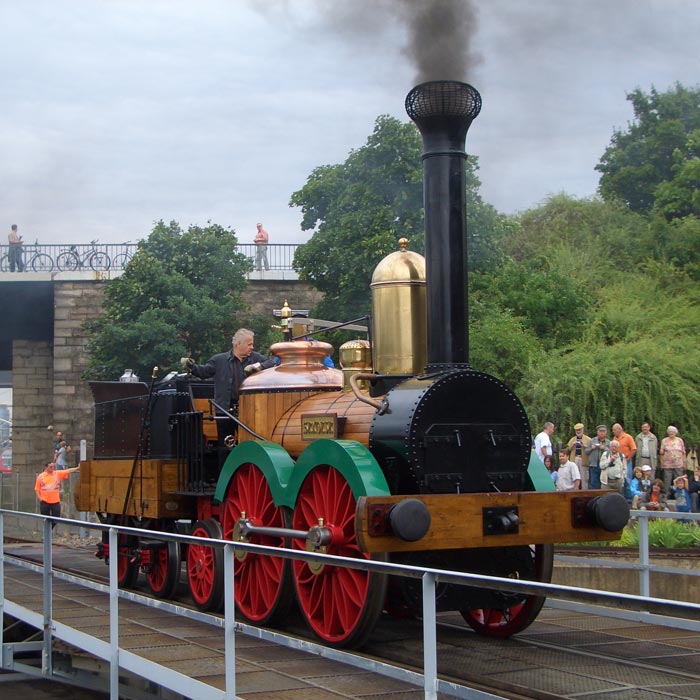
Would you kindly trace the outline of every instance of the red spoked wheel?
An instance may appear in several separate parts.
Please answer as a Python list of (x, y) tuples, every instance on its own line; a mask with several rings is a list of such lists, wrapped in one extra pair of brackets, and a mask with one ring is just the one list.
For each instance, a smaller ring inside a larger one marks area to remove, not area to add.
[[(293, 601), (293, 585), (289, 563), (282, 558), (236, 550), (234, 565), (235, 586), (234, 596), (237, 609), (242, 617), (255, 624), (264, 625), (286, 616)], [(269, 486), (263, 473), (254, 464), (245, 464), (235, 472), (229, 485), (223, 507), (223, 533), (225, 539), (237, 540), (236, 523), (244, 517), (256, 526), (284, 528), (288, 526), (289, 517), (283, 508), (275, 506)], [(254, 534), (247, 542), (274, 547), (286, 547), (287, 543), (283, 537), (259, 536)]]
[[(298, 602), (305, 619), (315, 634), (327, 644), (338, 647), (357, 647), (366, 642), (381, 612), (386, 589), (386, 576), (353, 569), (294, 561), (293, 570)], [(303, 530), (322, 524), (332, 532), (331, 543), (320, 550), (325, 553), (354, 558), (371, 558), (359, 549), (355, 536), (355, 514), (356, 500), (348, 483), (339, 471), (329, 465), (321, 465), (311, 471), (302, 484), (293, 515), (293, 528)], [(294, 549), (307, 549), (306, 540), (296, 539), (291, 542)]]
[[(117, 580), (119, 588), (134, 588), (137, 582), (139, 572), (138, 555), (137, 551), (139, 543), (138, 538), (132, 535), (118, 534), (117, 569)], [(133, 519), (129, 518), (122, 523), (122, 519), (118, 516), (114, 515), (107, 515), (99, 519), (107, 524), (131, 526), (135, 525)], [(103, 530), (102, 537), (102, 542), (108, 545), (109, 539), (109, 533)], [(109, 556), (106, 556), (106, 562), (109, 563)]]
[(129, 536), (120, 536), (119, 541), (117, 570), (118, 584), (119, 588), (131, 588), (135, 587), (138, 577), (139, 571), (139, 566), (132, 549), (137, 545), (130, 546), (128, 542)]
[[(189, 544), (187, 554), (187, 575), (189, 587), (193, 601), (199, 610), (205, 612), (212, 612), (220, 610), (223, 605), (223, 584), (224, 580), (223, 563), (223, 549), (202, 543)], [(221, 527), (217, 520), (210, 518), (203, 520), (197, 521), (193, 527), (192, 536), (207, 539), (223, 539)]]
[[(178, 542), (168, 541), (155, 542), (149, 549), (150, 561), (146, 569), (146, 579), (150, 589), (155, 596), (166, 599), (173, 598), (180, 580), (181, 564), (180, 548)], [(161, 529), (168, 532), (175, 531), (168, 521), (161, 522), (155, 521), (150, 525), (149, 529)]]
[[(525, 596), (520, 598), (511, 605), (500, 608), (485, 608), (461, 611), (463, 618), (476, 632), (484, 636), (499, 638), (506, 638), (527, 628), (537, 617), (545, 601), (545, 596)], [(530, 550), (534, 567), (534, 580), (542, 582), (550, 582), (553, 564), (553, 545), (531, 545)], [(511, 576), (518, 579), (519, 575), (515, 572)]]

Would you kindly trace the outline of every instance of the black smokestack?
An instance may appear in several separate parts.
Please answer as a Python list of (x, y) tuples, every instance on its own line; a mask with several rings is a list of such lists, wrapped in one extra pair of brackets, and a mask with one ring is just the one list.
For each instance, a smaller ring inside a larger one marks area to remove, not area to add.
[(465, 140), (470, 124), (481, 110), (481, 96), (471, 85), (454, 81), (435, 81), (421, 84), (412, 89), (407, 96), (405, 103), (407, 113), (416, 124), (422, 136), (424, 149), (423, 157), (427, 304), (428, 310), (427, 331), (428, 335), (427, 372), (431, 372), (468, 366), (467, 248), (466, 225), (466, 163)]

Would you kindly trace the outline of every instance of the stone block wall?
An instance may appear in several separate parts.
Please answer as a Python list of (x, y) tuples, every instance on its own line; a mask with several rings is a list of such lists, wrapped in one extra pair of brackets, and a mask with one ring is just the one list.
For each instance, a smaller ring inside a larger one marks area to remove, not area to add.
[(270, 280), (261, 280), (250, 283), (243, 293), (243, 301), (250, 306), (251, 313), (255, 315), (270, 315), (274, 309), (279, 309), (283, 306), (285, 298), (293, 309), (311, 309), (322, 300), (323, 294), (307, 283), (298, 281)]
[(14, 340), (13, 345), (13, 435), (12, 445), (13, 459), (13, 471), (26, 477), (23, 482), (29, 488), (23, 488), (16, 496), (20, 510), (34, 511), (36, 498), (33, 489), (33, 477), (43, 469), (43, 465), (53, 456), (53, 433), (47, 429), (53, 418), (53, 364), (52, 345), (46, 341)]
[(69, 466), (77, 464), (79, 457), (79, 447), (81, 439), (87, 440), (88, 457), (92, 456), (94, 422), (92, 397), (88, 383), (81, 377), (87, 366), (86, 338), (83, 331), (84, 323), (101, 317), (105, 283), (92, 281), (75, 281), (71, 282), (56, 282), (54, 293), (53, 399), (53, 420), (54, 430), (62, 430), (73, 450), (69, 458)]

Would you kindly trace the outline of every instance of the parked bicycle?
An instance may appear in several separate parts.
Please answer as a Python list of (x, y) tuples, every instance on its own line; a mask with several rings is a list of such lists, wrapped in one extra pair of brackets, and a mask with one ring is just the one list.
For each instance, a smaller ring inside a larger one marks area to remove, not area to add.
[(111, 261), (107, 253), (96, 248), (97, 240), (90, 241), (90, 246), (81, 256), (77, 245), (71, 245), (68, 249), (63, 251), (57, 256), (56, 263), (59, 270), (64, 271), (74, 271), (88, 267), (94, 271), (107, 270), (110, 268)]
[(111, 265), (112, 269), (117, 270), (124, 270), (132, 258), (132, 254), (127, 250), (127, 251), (119, 253), (113, 257)]
[[(49, 272), (53, 270), (54, 266), (54, 261), (52, 257), (46, 253), (41, 252), (37, 239), (34, 244), (29, 246), (25, 245), (23, 247), (24, 267), (25, 271), (30, 269), (35, 272)], [(9, 254), (5, 254), (0, 259), (0, 271), (4, 272), (9, 271)]]

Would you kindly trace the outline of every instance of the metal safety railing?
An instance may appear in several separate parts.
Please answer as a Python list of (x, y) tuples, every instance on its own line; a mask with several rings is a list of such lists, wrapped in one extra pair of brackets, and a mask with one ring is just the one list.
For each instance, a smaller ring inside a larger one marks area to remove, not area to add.
[[(52, 562), (52, 522), (108, 532), (110, 552), (118, 551), (119, 534), (177, 542), (181, 544), (202, 543), (200, 538), (133, 528), (52, 518), (14, 511), (0, 510), (0, 620), (6, 613), (43, 631), (41, 641), (33, 643), (42, 653), (41, 675), (50, 677), (52, 673), (52, 644), (55, 637), (84, 650), (109, 663), (109, 691), (111, 700), (119, 700), (119, 669), (154, 681), (163, 687), (197, 700), (236, 699), (235, 655), (236, 633), (244, 633), (325, 657), (423, 687), (425, 700), (436, 700), (438, 693), (476, 700), (499, 697), (438, 678), (437, 668), (437, 635), (436, 588), (438, 584), (468, 585), (524, 595), (544, 596), (551, 600), (583, 605), (599, 614), (634, 614), (636, 620), (700, 631), (700, 604), (689, 603), (524, 580), (455, 572), (337, 556), (207, 538), (207, 546), (223, 548), (224, 572), (224, 617), (207, 614), (117, 588), (118, 557), (109, 558), (109, 586), (55, 571)], [(398, 576), (420, 579), (422, 583), (423, 670), (421, 674), (350, 653), (236, 622), (234, 618), (234, 564), (235, 550)], [(225, 661), (225, 691), (221, 690), (144, 658), (121, 646), (119, 640), (119, 599), (126, 599), (205, 622), (223, 630)], [(62, 578), (109, 594), (109, 642), (104, 641), (56, 620), (52, 611), (52, 582)], [(6, 554), (4, 548), (4, 520), (6, 516), (42, 519), (43, 541), (43, 566), (22, 561)], [(5, 587), (5, 563), (37, 570), (43, 575), (43, 611), (38, 613), (7, 599)], [(26, 672), (31, 670), (13, 657), (17, 644), (5, 645), (1, 635), (2, 667), (8, 670)]]
[[(652, 564), (650, 560), (649, 521), (656, 519), (676, 520), (700, 523), (700, 513), (689, 513), (669, 511), (665, 512), (640, 510), (632, 510), (630, 515), (638, 521), (639, 546), (638, 563), (620, 561), (591, 557), (582, 557), (563, 555), (555, 555), (555, 561), (578, 564), (584, 563), (589, 566), (606, 568), (639, 571), (639, 595), (646, 598), (650, 597), (651, 585), (651, 573), (674, 575), (682, 575), (700, 578), (700, 568), (692, 569), (683, 569), (676, 567), (661, 566)], [(700, 548), (697, 554), (700, 560)]]
[[(11, 258), (8, 245), (0, 245), (0, 272), (26, 272), (97, 271), (120, 271), (124, 269), (135, 253), (138, 247), (138, 243), (100, 243), (96, 240), (86, 244), (79, 243), (71, 244), (41, 244), (37, 241), (33, 244), (24, 243), (22, 247), (21, 262), (19, 266)], [(267, 257), (270, 270), (289, 271), (293, 270), (294, 254), (301, 244), (270, 244), (267, 248)], [(239, 244), (234, 251), (249, 258), (254, 263), (256, 256), (256, 246), (252, 244)]]

